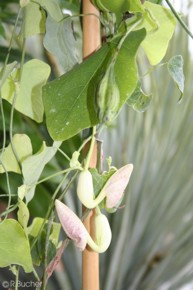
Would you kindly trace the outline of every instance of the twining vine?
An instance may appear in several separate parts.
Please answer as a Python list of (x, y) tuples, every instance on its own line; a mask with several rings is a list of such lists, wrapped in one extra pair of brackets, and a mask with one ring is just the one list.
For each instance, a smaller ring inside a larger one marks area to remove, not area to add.
[[(27, 273), (33, 272), (36, 280), (40, 282), (41, 288), (45, 289), (48, 280), (55, 268), (67, 243), (59, 241), (59, 233), (62, 226), (67, 235), (81, 251), (88, 245), (95, 251), (101, 253), (107, 250), (111, 242), (112, 233), (105, 212), (112, 213), (116, 212), (122, 200), (134, 166), (129, 164), (117, 169), (108, 160), (108, 170), (104, 172), (89, 168), (89, 163), (94, 147), (96, 136), (100, 136), (101, 130), (116, 122), (116, 118), (125, 104), (133, 108), (137, 113), (145, 111), (148, 107), (152, 100), (152, 95), (143, 92), (141, 81), (136, 60), (139, 47), (143, 48), (150, 65), (149, 71), (160, 65), (176, 27), (176, 17), (192, 38), (191, 33), (174, 9), (170, 2), (166, 1), (171, 10), (161, 5), (160, 1), (145, 1), (133, 0), (121, 1), (93, 0), (93, 4), (100, 10), (100, 20), (103, 33), (102, 38), (102, 47), (83, 62), (79, 47), (81, 36), (81, 27), (78, 19), (85, 15), (68, 15), (63, 13), (57, 0), (20, 0), (20, 5), (13, 29), (7, 56), (0, 72), (0, 100), (3, 134), (0, 157), (0, 173), (6, 175), (7, 194), (1, 196), (7, 201), (7, 209), (1, 213), (0, 234), (0, 267), (9, 266), (15, 276), (17, 289), (20, 266)], [(45, 123), (53, 143), (48, 146), (44, 141), (38, 151), (34, 155), (31, 141), (25, 132), (13, 132), (15, 110), (39, 124), (43, 123), (45, 114), (46, 119)], [(31, 59), (26, 62), (26, 44), (30, 36), (40, 34), (44, 36), (43, 44), (45, 49), (51, 53), (62, 67), (64, 74), (50, 81), (51, 66), (39, 59)], [(36, 186), (56, 177), (60, 177), (44, 218), (37, 217), (30, 221), (29, 204), (34, 198), (36, 191)], [(180, 91), (180, 101), (182, 98), (184, 89), (183, 58), (178, 54), (167, 62), (168, 71)], [(77, 198), (87, 209), (84, 216), (79, 218), (74, 212), (63, 203), (64, 197), (77, 180)], [(87, 128), (92, 128), (92, 133), (70, 156), (60, 148), (63, 142), (79, 134)], [(50, 175), (42, 177), (45, 167), (54, 158), (57, 153), (65, 160), (66, 167)], [(95, 239), (92, 239), (82, 222), (89, 210), (95, 208)], [(14, 37), (20, 39), (22, 50), (21, 61), (9, 63)], [(6, 123), (4, 109), (5, 101), (11, 105), (9, 124), (9, 144), (6, 135)], [(10, 185), (12, 181), (10, 171), (22, 176), (22, 182), (19, 187), (12, 190)], [(81, 152), (89, 142), (90, 146), (86, 158), (82, 158)], [(8, 214), (17, 211), (17, 218), (10, 218)], [(37, 274), (43, 266), (43, 274)], [(60, 222), (58, 222), (55, 213), (55, 208)], [(12, 240), (16, 245), (12, 249)], [(11, 247), (13, 252), (8, 254)], [(64, 50), (66, 55), (61, 55)], [(15, 35), (19, 28), (19, 34)]]

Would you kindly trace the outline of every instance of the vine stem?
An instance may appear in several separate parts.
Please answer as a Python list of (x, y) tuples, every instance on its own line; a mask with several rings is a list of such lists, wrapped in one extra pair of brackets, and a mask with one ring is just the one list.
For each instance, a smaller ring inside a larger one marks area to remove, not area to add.
[(33, 184), (32, 185), (32, 186), (40, 184), (51, 179), (52, 178), (56, 177), (65, 173), (68, 173), (75, 170), (81, 170), (81, 167), (72, 167), (74, 168), (70, 168), (62, 170), (42, 179), (37, 182)]
[[(67, 172), (60, 183), (59, 184), (53, 194), (51, 202), (49, 206), (46, 214), (44, 218), (44, 220), (41, 226), (37, 236), (36, 237), (33, 241), (31, 245), (31, 250), (32, 250), (36, 243), (38, 239), (38, 237), (41, 233), (47, 220), (52, 212), (54, 205), (55, 200), (58, 193), (62, 186), (66, 180), (69, 174), (69, 172)], [(73, 183), (77, 175), (78, 171), (76, 171), (74, 175), (73, 175), (71, 179), (66, 186), (61, 194), (58, 198), (60, 200), (62, 200), (65, 194), (66, 194), (70, 187)]]
[[(21, 11), (21, 7), (18, 12), (11, 37), (7, 55), (2, 69), (0, 75), (0, 103), (2, 119), (3, 135), (3, 140), (2, 149), (0, 153), (0, 163), (1, 163), (6, 175), (7, 186), (8, 190), (8, 202), (7, 209), (9, 209), (11, 202), (11, 196), (12, 196), (9, 179), (9, 175), (2, 161), (2, 154), (4, 153), (6, 144), (6, 131), (5, 118), (3, 104), (1, 93), (1, 88), (4, 82), (4, 76), (9, 59), (10, 53), (12, 48), (14, 36), (18, 23)], [(7, 215), (4, 217), (7, 218)]]
[[(91, 4), (90, 0), (82, 0), (83, 14), (85, 15), (83, 18), (83, 55), (84, 59), (90, 55), (95, 51), (100, 48), (101, 44), (100, 25), (99, 17), (100, 15), (98, 10)], [(83, 251), (82, 258), (82, 290), (99, 290), (99, 254), (87, 248)], [(90, 148), (87, 158), (86, 166), (96, 167), (96, 162), (97, 150), (92, 150), (96, 144), (93, 140), (95, 139), (92, 138), (93, 143)], [(92, 222), (92, 218), (94, 213), (93, 209), (89, 214), (84, 221), (84, 225), (91, 236), (93, 237), (95, 230)], [(85, 152), (86, 155), (86, 149)], [(84, 213), (84, 207), (83, 210)]]
[(31, 250), (32, 250), (36, 243), (41, 233), (48, 218), (49, 218), (54, 206), (54, 202), (57, 195), (60, 189), (67, 178), (69, 173), (70, 172), (67, 172), (57, 187), (53, 194), (52, 199), (49, 206), (45, 216), (44, 219), (44, 220), (41, 226), (37, 236), (34, 239), (31, 245)]
[(18, 290), (19, 274), (19, 266), (18, 269), (16, 271), (15, 286), (15, 290)]
[(191, 31), (190, 31), (188, 27), (178, 14), (171, 3), (170, 2), (169, 0), (165, 0), (168, 5), (170, 8), (172, 12), (180, 24), (189, 36), (193, 39), (193, 35)]
[[(22, 172), (21, 162), (20, 161), (17, 152), (13, 143), (13, 130), (14, 114), (17, 97), (18, 88), (18, 84), (20, 83), (22, 75), (23, 68), (25, 57), (25, 50), (26, 44), (26, 40), (24, 37), (22, 47), (22, 53), (20, 67), (20, 71), (19, 78), (15, 83), (15, 90), (13, 98), (11, 110), (10, 117), (10, 121), (9, 134), (11, 147), (14, 155), (18, 163), (20, 171)], [(11, 200), (10, 200), (8, 204), (8, 208), (10, 206)]]
[(44, 268), (43, 283), (41, 287), (42, 290), (46, 290), (47, 278), (47, 274), (46, 269), (48, 265), (48, 259), (49, 243), (49, 238), (51, 231), (53, 221), (54, 217), (54, 214), (53, 211), (48, 221), (48, 227), (46, 235), (45, 253), (44, 262)]
[(89, 151), (87, 155), (85, 164), (84, 169), (87, 170), (89, 166), (90, 162), (92, 156), (95, 143), (96, 139), (95, 138), (96, 130), (96, 126), (93, 127), (92, 137), (90, 145)]

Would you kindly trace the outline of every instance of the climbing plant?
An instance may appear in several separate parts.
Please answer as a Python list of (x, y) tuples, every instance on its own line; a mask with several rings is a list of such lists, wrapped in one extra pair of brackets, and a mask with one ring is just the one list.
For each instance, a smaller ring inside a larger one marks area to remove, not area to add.
[[(94, 251), (101, 253), (107, 250), (111, 242), (112, 234), (106, 213), (114, 214), (120, 206), (133, 169), (133, 164), (126, 164), (118, 169), (113, 166), (113, 162), (109, 156), (105, 166), (106, 172), (101, 165), (101, 155), (99, 154), (97, 168), (89, 168), (90, 160), (95, 145), (102, 131), (113, 125), (125, 105), (129, 106), (138, 114), (144, 112), (152, 101), (153, 95), (149, 92), (144, 93), (141, 82), (144, 77), (140, 75), (137, 58), (144, 53), (149, 63), (149, 71), (163, 65), (167, 66), (168, 73), (179, 90), (178, 102), (182, 99), (184, 90), (183, 59), (181, 55), (175, 55), (166, 62), (160, 63), (165, 55), (176, 26), (176, 12), (161, 5), (160, 1), (146, 1), (142, 4), (139, 0), (115, 1), (93, 1), (93, 5), (100, 10), (101, 36), (102, 47), (83, 61), (81, 49), (82, 39), (81, 19), (86, 16), (81, 14), (79, 1), (75, 1), (70, 5), (69, 1), (43, 0), (20, 0), (12, 16), (12, 22), (5, 25), (6, 19), (0, 21), (0, 32), (3, 39), (10, 42), (2, 64), (0, 74), (0, 93), (2, 139), (0, 157), (0, 172), (3, 177), (3, 199), (7, 207), (1, 212), (0, 234), (0, 267), (9, 266), (18, 282), (21, 267), (26, 273), (32, 272), (40, 287), (44, 289), (70, 239), (82, 251), (88, 245)], [(31, 37), (42, 35), (42, 46), (46, 51), (49, 62), (28, 55), (27, 50)], [(63, 202), (64, 195), (76, 186), (77, 199), (86, 209), (81, 217), (75, 209), (66, 206)], [(96, 235), (92, 238), (84, 226), (83, 221), (91, 209), (95, 209), (94, 222)], [(43, 213), (32, 216), (31, 206), (36, 207), (40, 200), (47, 204)], [(51, 181), (51, 196), (47, 197), (42, 187), (48, 180)], [(66, 145), (73, 137), (76, 141), (73, 151), (67, 152)], [(68, 238), (62, 242), (59, 238), (61, 225)], [(21, 49), (21, 56), (14, 56), (16, 43)], [(37, 145), (33, 135), (43, 131)], [(1, 7), (2, 12), (7, 13), (7, 3), (2, 2)], [(32, 135), (28, 136), (28, 125), (35, 129)], [(57, 63), (60, 72), (55, 72), (53, 63)], [(56, 155), (60, 157), (59, 167), (55, 161)], [(35, 197), (42, 194), (45, 198), (39, 200)], [(6, 32), (6, 25), (10, 25), (11, 29)], [(80, 142), (80, 135), (84, 136)]]

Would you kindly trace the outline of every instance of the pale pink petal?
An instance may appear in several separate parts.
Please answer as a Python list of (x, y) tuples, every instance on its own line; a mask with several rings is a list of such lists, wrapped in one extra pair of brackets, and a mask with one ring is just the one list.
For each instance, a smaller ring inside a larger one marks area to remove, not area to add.
[(55, 203), (56, 210), (58, 215), (58, 217), (65, 232), (69, 238), (73, 240), (78, 248), (82, 251), (85, 249), (87, 243), (88, 233), (82, 222), (74, 212), (64, 204), (58, 200), (56, 200)]
[(109, 179), (105, 185), (104, 189), (106, 194), (106, 207), (110, 209), (113, 208), (117, 208), (115, 207), (119, 204), (123, 197), (124, 191), (128, 184), (131, 174), (133, 170), (133, 166), (132, 164), (128, 164), (116, 171)]

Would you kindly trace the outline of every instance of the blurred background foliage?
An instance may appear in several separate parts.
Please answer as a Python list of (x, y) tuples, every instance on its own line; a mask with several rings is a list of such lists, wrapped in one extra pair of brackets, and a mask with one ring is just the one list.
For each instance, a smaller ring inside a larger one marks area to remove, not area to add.
[[(115, 123), (112, 127), (103, 131), (102, 136), (104, 151), (104, 159), (112, 155), (113, 165), (119, 167), (127, 163), (134, 163), (134, 171), (123, 202), (124, 207), (119, 210), (116, 215), (109, 215), (113, 234), (112, 244), (106, 253), (100, 256), (101, 290), (183, 290), (193, 289), (193, 174), (193, 89), (192, 85), (193, 67), (192, 56), (189, 51), (188, 44), (188, 37), (179, 25), (166, 56), (163, 62), (167, 62), (173, 55), (180, 54), (184, 57), (185, 89), (184, 99), (178, 104), (179, 93), (168, 75), (166, 65), (152, 71), (142, 51), (139, 55), (138, 61), (144, 89), (147, 93), (152, 92), (154, 97), (151, 105), (146, 113), (138, 113), (125, 106)], [(50, 280), (47, 289), (79, 290), (81, 283), (81, 253), (70, 244), (64, 254), (60, 265)], [(0, 62), (4, 62), (8, 49), (9, 40), (18, 9), (18, 0), (0, 0)], [(44, 124), (38, 124), (26, 117), (15, 111), (13, 133), (27, 133), (32, 141), (34, 152), (38, 150), (43, 140), (51, 145), (51, 141)], [(44, 217), (51, 197), (60, 179), (56, 178), (37, 186), (35, 198), (29, 203), (31, 217)], [(53, 69), (52, 78), (61, 73), (61, 69), (55, 58), (43, 49), (43, 36), (30, 37), (27, 46), (26, 60), (36, 57), (48, 62)], [(65, 167), (65, 159), (57, 155), (46, 167), (42, 177), (47, 176)], [(62, 148), (70, 156), (81, 143), (81, 136), (77, 136), (63, 143)], [(74, 13), (79, 13), (80, 5), (79, 0), (60, 0), (61, 8), (70, 10)], [(80, 213), (80, 207), (75, 197), (75, 186), (70, 189), (64, 200), (72, 208)], [(14, 48), (11, 52), (10, 61), (16, 60), (20, 61), (21, 55), (20, 43), (15, 35)], [(12, 191), (16, 194), (17, 188), (21, 183), (21, 177), (13, 172), (10, 176)], [(6, 118), (6, 132), (9, 141), (9, 131), (10, 105), (4, 101), (4, 107)], [(5, 175), (0, 175), (0, 195), (7, 193)], [(6, 280), (10, 272), (6, 269), (0, 269), (0, 281)], [(6, 205), (6, 199), (1, 198), (1, 212)], [(1, 143), (3, 137), (2, 124), (0, 119), (0, 125)], [(29, 280), (29, 276), (22, 275), (24, 280)], [(188, 24), (188, 15), (183, 17)], [(149, 74), (143, 77), (143, 75), (150, 70)]]

